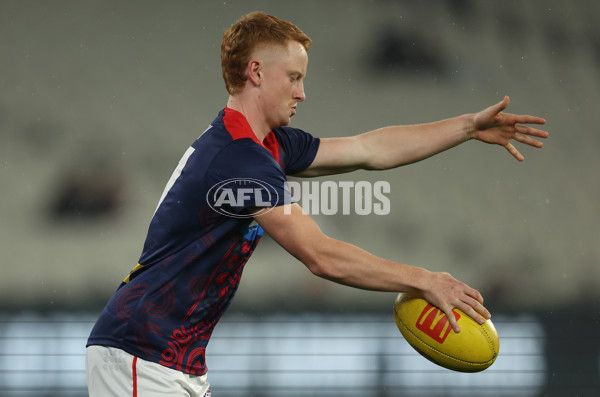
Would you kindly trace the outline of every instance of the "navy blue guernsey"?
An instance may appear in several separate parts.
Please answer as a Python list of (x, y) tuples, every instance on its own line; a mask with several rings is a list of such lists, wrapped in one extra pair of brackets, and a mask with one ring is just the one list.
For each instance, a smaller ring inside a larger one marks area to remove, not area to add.
[(206, 373), (205, 350), (215, 325), (229, 305), (237, 289), (245, 265), (264, 232), (249, 214), (248, 208), (278, 206), (290, 201), (285, 186), (286, 176), (306, 169), (313, 162), (320, 140), (301, 130), (287, 127), (274, 128), (261, 143), (256, 137), (242, 114), (226, 107), (185, 153), (167, 185), (151, 221), (139, 263), (123, 281), (102, 312), (89, 337), (88, 345), (101, 345), (117, 347), (143, 359), (189, 374), (200, 375)]

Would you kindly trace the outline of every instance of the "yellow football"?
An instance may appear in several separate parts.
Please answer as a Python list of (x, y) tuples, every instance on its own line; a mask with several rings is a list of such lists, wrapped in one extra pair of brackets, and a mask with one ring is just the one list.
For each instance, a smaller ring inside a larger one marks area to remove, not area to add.
[(416, 294), (400, 294), (396, 297), (394, 304), (394, 313), (397, 326), (408, 343), (418, 352), (426, 358), (441, 366), (455, 371), (466, 372), (478, 372), (484, 370), (494, 363), (499, 353), (499, 336), (491, 320), (487, 320), (482, 326), (458, 309), (453, 310), (454, 314), (462, 331), (456, 334), (452, 329), (445, 314), (440, 310)]

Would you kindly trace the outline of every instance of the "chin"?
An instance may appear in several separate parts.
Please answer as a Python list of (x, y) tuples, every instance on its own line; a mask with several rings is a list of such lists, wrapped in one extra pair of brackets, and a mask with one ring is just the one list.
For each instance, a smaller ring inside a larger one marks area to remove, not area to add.
[(283, 126), (288, 126), (291, 122), (291, 116), (287, 117), (286, 118), (285, 116), (280, 119), (276, 121), (274, 120), (273, 124), (271, 128), (272, 129), (277, 128)]

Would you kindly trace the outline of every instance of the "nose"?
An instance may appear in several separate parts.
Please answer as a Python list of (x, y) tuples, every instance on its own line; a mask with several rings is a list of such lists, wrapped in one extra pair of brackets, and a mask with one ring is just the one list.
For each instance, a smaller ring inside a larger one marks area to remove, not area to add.
[(302, 102), (305, 101), (306, 97), (306, 96), (303, 83), (304, 82), (300, 81), (294, 93), (294, 99), (298, 101), (298, 102)]

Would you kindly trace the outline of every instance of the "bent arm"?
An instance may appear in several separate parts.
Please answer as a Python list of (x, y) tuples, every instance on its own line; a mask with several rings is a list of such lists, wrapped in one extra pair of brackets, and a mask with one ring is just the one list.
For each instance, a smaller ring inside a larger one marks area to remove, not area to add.
[[(260, 226), (278, 243), (291, 254), (307, 266), (310, 271), (318, 276), (341, 284), (363, 289), (380, 291), (401, 292), (418, 291), (430, 302), (445, 312), (452, 323), (454, 316), (450, 315), (452, 308), (457, 307), (480, 323), (490, 317), (489, 312), (482, 306), (483, 300), (478, 291), (455, 279), (447, 273), (436, 273), (420, 268), (380, 258), (354, 245), (326, 236), (312, 219), (304, 213), (299, 205), (294, 203), (273, 208), (255, 217)], [(453, 328), (458, 331), (458, 325), (454, 321)]]
[(379, 258), (354, 245), (326, 236), (309, 216), (305, 214), (299, 205), (293, 204), (277, 207), (255, 218), (270, 236), (291, 254), (303, 263), (314, 275), (345, 285), (368, 290), (389, 291), (423, 291), (427, 270), (421, 269)]

